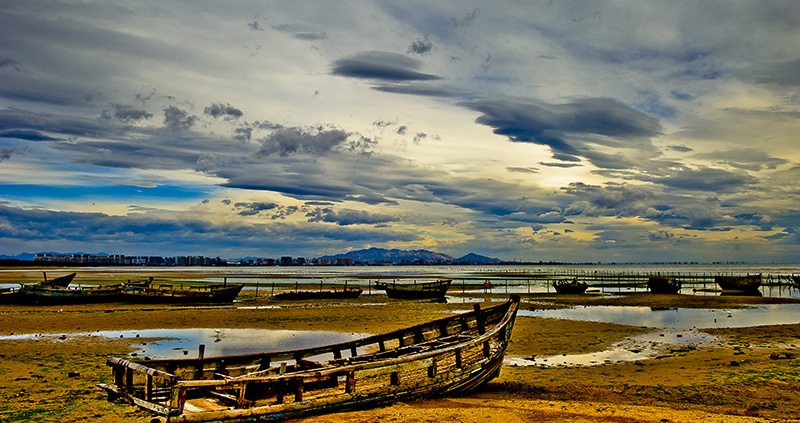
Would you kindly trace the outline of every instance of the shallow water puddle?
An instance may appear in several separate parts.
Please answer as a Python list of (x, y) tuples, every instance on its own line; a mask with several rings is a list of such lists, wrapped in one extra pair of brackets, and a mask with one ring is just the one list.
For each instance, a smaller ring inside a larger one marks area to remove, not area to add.
[(512, 366), (566, 367), (590, 366), (648, 359), (658, 356), (671, 346), (680, 345), (688, 345), (716, 341), (717, 338), (694, 329), (685, 330), (671, 329), (666, 329), (628, 338), (614, 345), (607, 350), (593, 353), (520, 358), (516, 357), (505, 357), (504, 364)]
[(658, 328), (660, 330), (647, 334), (628, 338), (606, 350), (594, 353), (522, 358), (508, 357), (504, 360), (506, 365), (551, 367), (568, 366), (589, 366), (641, 360), (655, 357), (673, 345), (688, 345), (716, 341), (715, 337), (698, 331), (707, 328), (727, 328), (800, 323), (800, 304), (782, 304), (780, 305), (763, 305), (745, 309), (654, 309), (647, 307), (591, 306), (554, 310), (520, 310), (517, 316), (553, 318), (611, 323)]

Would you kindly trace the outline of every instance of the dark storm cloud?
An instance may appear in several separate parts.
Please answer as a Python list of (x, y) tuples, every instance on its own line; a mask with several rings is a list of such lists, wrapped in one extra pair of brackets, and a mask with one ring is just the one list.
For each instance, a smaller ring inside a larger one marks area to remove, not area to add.
[(10, 147), (0, 147), (0, 163), (11, 158), (12, 155), (17, 154), (22, 154), (20, 150), (16, 148)]
[(433, 43), (427, 39), (421, 40), (417, 40), (412, 43), (408, 48), (408, 52), (421, 55), (425, 55), (430, 53), (433, 48)]
[(198, 117), (194, 115), (190, 115), (188, 112), (172, 105), (162, 110), (164, 111), (164, 123), (167, 127), (178, 130), (185, 129), (189, 129), (197, 123)]
[(322, 40), (329, 37), (323, 32), (319, 32), (308, 26), (295, 24), (283, 24), (281, 25), (275, 25), (271, 27), (278, 31), (291, 34), (293, 38), (301, 40), (310, 41)]
[[(526, 142), (548, 146), (559, 160), (574, 161), (579, 157), (589, 158), (590, 148), (581, 139), (588, 136), (590, 142), (621, 147), (640, 148), (649, 147), (649, 138), (660, 134), (661, 127), (657, 120), (643, 113), (612, 99), (604, 98), (579, 99), (567, 104), (551, 104), (531, 99), (508, 99), (475, 100), (459, 103), (463, 106), (481, 113), (475, 122), (494, 128), (494, 134), (502, 135), (515, 142)], [(598, 167), (608, 160), (595, 154), (599, 162)]]
[(20, 129), (18, 130), (8, 130), (0, 131), (0, 138), (7, 138), (18, 139), (28, 141), (57, 141), (60, 139), (45, 135), (37, 131), (33, 130)]
[(216, 118), (222, 117), (226, 120), (238, 119), (243, 116), (243, 112), (227, 103), (224, 104), (220, 103), (215, 103), (204, 109), (204, 113), (213, 117)]
[(116, 104), (117, 103), (111, 105), (114, 109), (113, 115), (105, 111), (102, 117), (109, 118), (113, 117), (123, 122), (129, 123), (149, 119), (154, 115), (130, 105)]
[(757, 182), (756, 178), (743, 173), (730, 172), (722, 169), (705, 167), (702, 166), (695, 169), (687, 168), (681, 168), (673, 171), (666, 175), (660, 176), (652, 176), (648, 178), (641, 178), (664, 185), (685, 190), (696, 191), (722, 192), (727, 193), (734, 192), (744, 189)]
[(19, 72), (22, 71), (22, 64), (18, 61), (12, 58), (8, 57), (0, 57), (0, 71), (8, 72), (11, 71)]
[(22, 129), (57, 133), (65, 137), (72, 136), (81, 136), (102, 133), (107, 133), (116, 129), (110, 129), (107, 124), (96, 119), (40, 113), (35, 113), (24, 110), (14, 109), (7, 109), (5, 110), (0, 110), (0, 130), (18, 130)]
[(365, 212), (360, 210), (344, 209), (336, 211), (332, 208), (317, 208), (306, 213), (309, 222), (321, 222), (334, 223), (340, 226), (345, 226), (361, 224), (373, 225), (391, 222), (399, 219), (388, 215)]
[(234, 204), (234, 208), (239, 209), (238, 214), (242, 216), (248, 216), (257, 215), (264, 211), (269, 211), (280, 207), (278, 204), (270, 202), (238, 202)]
[(795, 60), (773, 63), (762, 63), (754, 67), (750, 72), (753, 79), (758, 83), (771, 85), (788, 88), (797, 88), (800, 84), (800, 58)]
[(310, 132), (297, 128), (280, 128), (264, 139), (260, 141), (262, 146), (258, 153), (260, 155), (265, 155), (278, 154), (282, 156), (287, 156), (291, 154), (305, 153), (315, 155), (325, 155), (331, 152), (335, 148), (345, 143), (348, 137), (347, 133), (339, 129), (323, 130)]
[(401, 54), (376, 51), (357, 53), (349, 57), (336, 60), (333, 64), (332, 74), (339, 76), (397, 82), (402, 81), (420, 81), (441, 79), (437, 76), (416, 71), (421, 67), (421, 62)]
[(780, 165), (788, 163), (788, 160), (772, 157), (762, 150), (758, 149), (740, 149), (738, 150), (720, 151), (714, 152), (695, 154), (694, 157), (709, 159), (735, 168), (753, 171), (758, 171), (764, 169), (775, 169)]
[(439, 85), (426, 85), (422, 83), (415, 83), (411, 84), (404, 84), (382, 85), (373, 87), (374, 90), (391, 93), (421, 96), (436, 97), (442, 97), (446, 98), (451, 97), (463, 97), (469, 94), (468, 91), (455, 87)]

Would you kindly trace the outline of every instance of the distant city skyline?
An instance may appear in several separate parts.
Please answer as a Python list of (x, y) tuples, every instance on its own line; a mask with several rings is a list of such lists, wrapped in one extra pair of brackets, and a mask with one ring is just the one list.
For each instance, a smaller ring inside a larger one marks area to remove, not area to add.
[(439, 2), (263, 1), (209, 2), (145, 1), (63, 2), (11, 0), (0, 6), (0, 35), (7, 41), (0, 50), (0, 254), (49, 251), (73, 251), (247, 257), (316, 257), (372, 247), (429, 250), (459, 257), (471, 252), (520, 262), (796, 262), (800, 222), (800, 8), (796, 1), (746, 1)]

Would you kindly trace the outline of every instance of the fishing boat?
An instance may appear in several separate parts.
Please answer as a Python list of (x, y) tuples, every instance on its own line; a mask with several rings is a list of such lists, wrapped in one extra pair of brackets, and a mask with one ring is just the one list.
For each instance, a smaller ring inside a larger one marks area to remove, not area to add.
[(273, 299), (284, 300), (298, 300), (321, 299), (352, 299), (356, 298), (362, 294), (363, 290), (359, 288), (345, 288), (341, 290), (332, 289), (334, 290), (304, 291), (293, 291), (285, 292), (273, 295)]
[(757, 292), (762, 282), (762, 278), (761, 274), (756, 275), (738, 276), (714, 276), (715, 281), (720, 287), (724, 291), (740, 292), (744, 293), (753, 292)]
[(152, 277), (143, 281), (124, 283), (121, 290), (121, 299), (128, 302), (143, 303), (223, 303), (232, 302), (243, 288), (245, 284), (222, 284), (188, 285), (172, 283), (155, 283)]
[(48, 280), (45, 272), (43, 271), (44, 281), (39, 283), (39, 285), (55, 287), (61, 288), (65, 288), (69, 286), (76, 276), (76, 273), (73, 273), (63, 276)]
[(651, 293), (670, 294), (675, 294), (679, 292), (682, 286), (681, 282), (675, 279), (658, 276), (649, 277), (647, 285)]
[(64, 289), (68, 287), (75, 277), (77, 273), (73, 273), (63, 276), (48, 280), (45, 272), (43, 272), (44, 280), (35, 284), (20, 284), (20, 288), (0, 288), (0, 304), (9, 304), (31, 302), (36, 302), (36, 296), (28, 295), (29, 291), (35, 287), (58, 289)]
[(375, 283), (375, 288), (379, 290), (385, 290), (389, 298), (404, 299), (435, 299), (444, 297), (452, 281), (447, 279), (430, 282), (412, 283), (382, 282), (379, 281)]
[(588, 286), (585, 282), (578, 282), (577, 278), (571, 279), (565, 279), (554, 282), (553, 286), (558, 294), (583, 294), (586, 290)]
[(107, 286), (85, 286), (72, 288), (68, 287), (64, 288), (44, 285), (40, 284), (33, 284), (31, 285), (24, 285), (19, 289), (18, 300), (19, 303), (50, 305), (81, 304), (92, 303), (111, 302), (118, 301), (121, 293), (121, 285)]
[(363, 409), (406, 400), (456, 395), (476, 389), (499, 375), (519, 305), (519, 296), (514, 296), (503, 304), (483, 309), (476, 303), (472, 311), (446, 317), (383, 334), (326, 346), (288, 351), (207, 358), (202, 353), (195, 359), (132, 361), (110, 356), (105, 363), (112, 368), (113, 383), (96, 385), (108, 392), (110, 401), (121, 400), (166, 417), (168, 422), (245, 421), (281, 420), (342, 411)]

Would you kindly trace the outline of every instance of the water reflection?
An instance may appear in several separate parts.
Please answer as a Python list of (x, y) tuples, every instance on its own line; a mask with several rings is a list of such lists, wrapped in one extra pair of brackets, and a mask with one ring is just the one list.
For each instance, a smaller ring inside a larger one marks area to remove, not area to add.
[(158, 329), (111, 331), (101, 331), (89, 333), (75, 333), (67, 335), (52, 335), (28, 334), (0, 336), (0, 340), (48, 338), (62, 341), (77, 336), (101, 336), (111, 338), (139, 338), (144, 342), (133, 346), (138, 349), (129, 355), (136, 359), (156, 359), (197, 358), (200, 344), (205, 345), (205, 357), (271, 352), (300, 349), (350, 341), (367, 336), (360, 333), (346, 333), (315, 331), (302, 331), (259, 329), (228, 329), (195, 328), (191, 329)]

